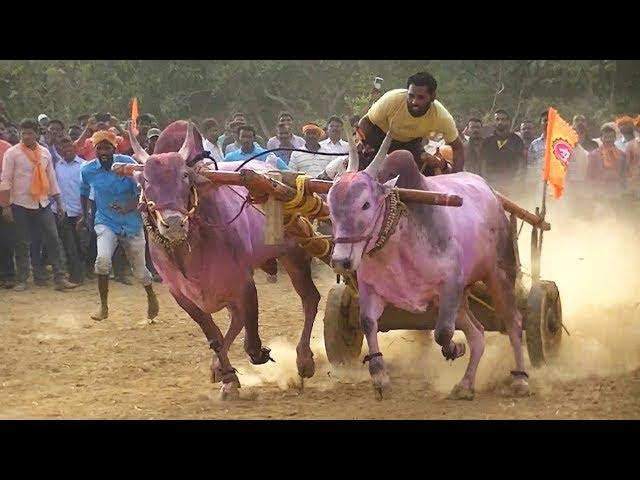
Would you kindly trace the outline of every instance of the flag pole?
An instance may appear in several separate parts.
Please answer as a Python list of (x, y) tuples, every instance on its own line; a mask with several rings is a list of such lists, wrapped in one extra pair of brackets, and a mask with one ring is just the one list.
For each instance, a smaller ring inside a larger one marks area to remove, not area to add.
[(542, 217), (543, 221), (546, 213), (546, 197), (548, 182), (545, 180), (543, 183), (542, 201), (541, 214), (541, 219)]
[[(540, 272), (541, 250), (544, 231), (541, 230), (538, 236), (538, 229), (534, 226), (532, 230), (531, 249), (531, 268), (532, 282), (537, 283), (540, 279)], [(550, 133), (553, 127), (551, 119), (548, 119), (547, 128), (545, 135), (545, 164), (543, 178), (543, 185), (541, 206), (540, 208), (536, 207), (536, 214), (538, 214), (543, 221), (545, 219), (546, 211), (546, 200), (548, 181), (546, 177), (546, 159), (549, 154), (548, 150), (549, 150)]]

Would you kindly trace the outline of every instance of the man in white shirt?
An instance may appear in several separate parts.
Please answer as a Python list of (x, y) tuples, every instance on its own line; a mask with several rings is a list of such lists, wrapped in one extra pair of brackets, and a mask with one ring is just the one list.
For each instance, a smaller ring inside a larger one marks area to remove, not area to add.
[(348, 141), (342, 140), (341, 136), (343, 131), (343, 121), (337, 116), (333, 116), (328, 119), (327, 128), (328, 138), (319, 142), (320, 146), (324, 148), (324, 150), (330, 153), (336, 153), (336, 155), (341, 155), (348, 154)]
[[(287, 112), (281, 112), (278, 118), (277, 124), (283, 123), (287, 124), (292, 133), (294, 131), (293, 124), (293, 118), (291, 114)], [(266, 150), (269, 150), (281, 147), (280, 141), (277, 135), (268, 139)], [(304, 148), (305, 140), (297, 135), (293, 134), (291, 142), (294, 148)]]
[(215, 118), (208, 118), (202, 123), (203, 143), (203, 147), (205, 151), (209, 151), (215, 160), (220, 162), (224, 160), (224, 155), (218, 141), (219, 137), (219, 125)]
[(83, 284), (85, 273), (81, 254), (82, 250), (78, 223), (82, 217), (82, 210), (80, 190), (81, 180), (81, 169), (84, 162), (76, 153), (71, 137), (62, 137), (59, 141), (58, 146), (61, 159), (55, 164), (55, 172), (63, 204), (67, 215), (58, 221), (58, 234), (62, 242), (66, 257), (70, 281), (77, 284)]
[(316, 177), (323, 172), (325, 168), (331, 161), (335, 157), (328, 155), (318, 155), (318, 153), (332, 153), (327, 151), (320, 145), (319, 141), (322, 137), (324, 133), (321, 127), (316, 124), (311, 123), (303, 126), (303, 132), (305, 136), (305, 144), (304, 149), (309, 150), (316, 153), (300, 152), (293, 152), (290, 158), (289, 169), (307, 174), (312, 177)]

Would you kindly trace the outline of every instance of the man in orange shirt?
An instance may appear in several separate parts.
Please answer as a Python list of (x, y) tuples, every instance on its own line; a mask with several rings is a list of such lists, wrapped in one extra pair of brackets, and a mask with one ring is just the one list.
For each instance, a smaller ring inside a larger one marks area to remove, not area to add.
[(89, 118), (88, 122), (84, 131), (74, 144), (76, 148), (77, 154), (85, 160), (92, 160), (96, 158), (96, 151), (91, 140), (92, 135), (98, 131), (108, 130), (113, 127), (118, 131), (117, 140), (118, 144), (116, 152), (123, 154), (129, 151), (131, 147), (128, 137), (119, 125), (117, 119), (108, 113), (103, 114), (96, 114)]
[(615, 187), (622, 186), (625, 168), (625, 153), (615, 146), (616, 132), (612, 126), (605, 124), (601, 130), (602, 145), (597, 149), (589, 153), (588, 157), (589, 161), (588, 165), (587, 176), (588, 181), (592, 182), (593, 186), (601, 187), (602, 190), (612, 194), (618, 191)]
[(18, 284), (14, 289), (24, 291), (29, 273), (29, 258), (30, 228), (40, 229), (51, 261), (57, 290), (63, 290), (77, 286), (66, 280), (60, 257), (59, 244), (55, 217), (50, 207), (50, 196), (56, 203), (58, 216), (64, 218), (65, 212), (55, 174), (50, 152), (37, 143), (39, 124), (33, 119), (24, 119), (20, 125), (20, 143), (8, 149), (3, 157), (3, 168), (0, 180), (0, 204), (4, 220), (14, 224), (17, 278)]
[[(640, 138), (636, 137), (626, 142), (625, 147), (625, 155), (626, 159), (625, 172), (625, 180), (627, 184), (627, 187), (635, 197), (640, 197)], [(639, 116), (635, 124), (636, 128), (640, 129), (640, 118)]]

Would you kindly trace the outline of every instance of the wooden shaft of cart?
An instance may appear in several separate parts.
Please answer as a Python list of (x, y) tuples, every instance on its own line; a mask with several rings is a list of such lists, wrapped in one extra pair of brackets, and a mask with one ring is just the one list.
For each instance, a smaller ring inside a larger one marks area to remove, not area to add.
[[(242, 185), (249, 189), (252, 195), (271, 194), (281, 201), (291, 201), (296, 196), (296, 177), (301, 174), (294, 172), (280, 172), (284, 175), (281, 183), (252, 170), (245, 169), (238, 172), (214, 171), (200, 171), (199, 173), (215, 183), (234, 185)], [(460, 196), (443, 193), (400, 188), (399, 191), (401, 200), (405, 202), (414, 202), (435, 205), (460, 207), (463, 201)], [(333, 182), (313, 179), (306, 179), (305, 184), (305, 192), (322, 194), (326, 194), (333, 184)], [(328, 207), (325, 203), (322, 213), (318, 216), (329, 216)]]
[[(239, 172), (201, 170), (199, 174), (207, 178), (214, 183), (232, 185), (241, 185), (247, 188), (253, 196), (266, 195), (273, 195), (280, 201), (291, 201), (296, 195), (296, 177), (301, 174), (297, 172), (282, 172), (282, 183), (251, 170), (244, 169)], [(463, 201), (460, 196), (443, 193), (399, 188), (400, 198), (403, 202), (414, 202), (444, 206), (461, 206)], [(501, 201), (505, 210), (535, 227), (543, 231), (550, 230), (550, 224), (534, 213), (528, 211), (498, 192), (494, 192)], [(305, 182), (305, 192), (310, 193), (326, 194), (333, 184), (333, 182), (308, 178)], [(117, 163), (111, 168), (121, 174), (130, 174), (135, 170), (141, 169), (142, 165)], [(329, 217), (328, 205), (324, 203), (321, 210), (316, 216), (321, 217)]]
[(541, 230), (546, 231), (550, 230), (551, 228), (550, 224), (542, 219), (539, 215), (528, 211), (497, 191), (493, 191), (502, 203), (504, 210), (515, 215), (517, 217), (523, 220), (527, 223)]
[[(217, 171), (200, 173), (216, 183), (237, 184), (245, 185), (252, 193), (273, 194), (281, 201), (289, 201), (293, 199), (296, 192), (295, 187), (297, 172), (282, 172), (282, 182), (277, 182), (251, 170), (243, 170), (239, 172), (225, 172)], [(463, 199), (457, 195), (419, 190), (399, 188), (400, 198), (403, 202), (413, 202), (444, 206), (462, 206)], [(495, 192), (506, 211), (513, 214), (527, 223), (543, 230), (550, 230), (550, 224), (534, 213), (526, 210), (499, 192)], [(309, 178), (305, 182), (305, 191), (311, 193), (326, 194), (334, 182)], [(329, 216), (328, 207), (325, 203), (320, 216)]]

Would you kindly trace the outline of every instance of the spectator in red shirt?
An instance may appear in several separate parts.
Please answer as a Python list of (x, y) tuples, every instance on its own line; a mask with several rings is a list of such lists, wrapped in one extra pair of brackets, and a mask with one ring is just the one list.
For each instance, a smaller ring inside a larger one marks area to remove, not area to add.
[(98, 131), (108, 130), (113, 127), (118, 131), (116, 153), (124, 154), (130, 150), (131, 146), (127, 136), (118, 123), (117, 119), (108, 113), (103, 114), (95, 114), (89, 118), (85, 129), (81, 135), (74, 143), (78, 155), (85, 160), (92, 160), (96, 158), (96, 150), (91, 140), (91, 136)]

